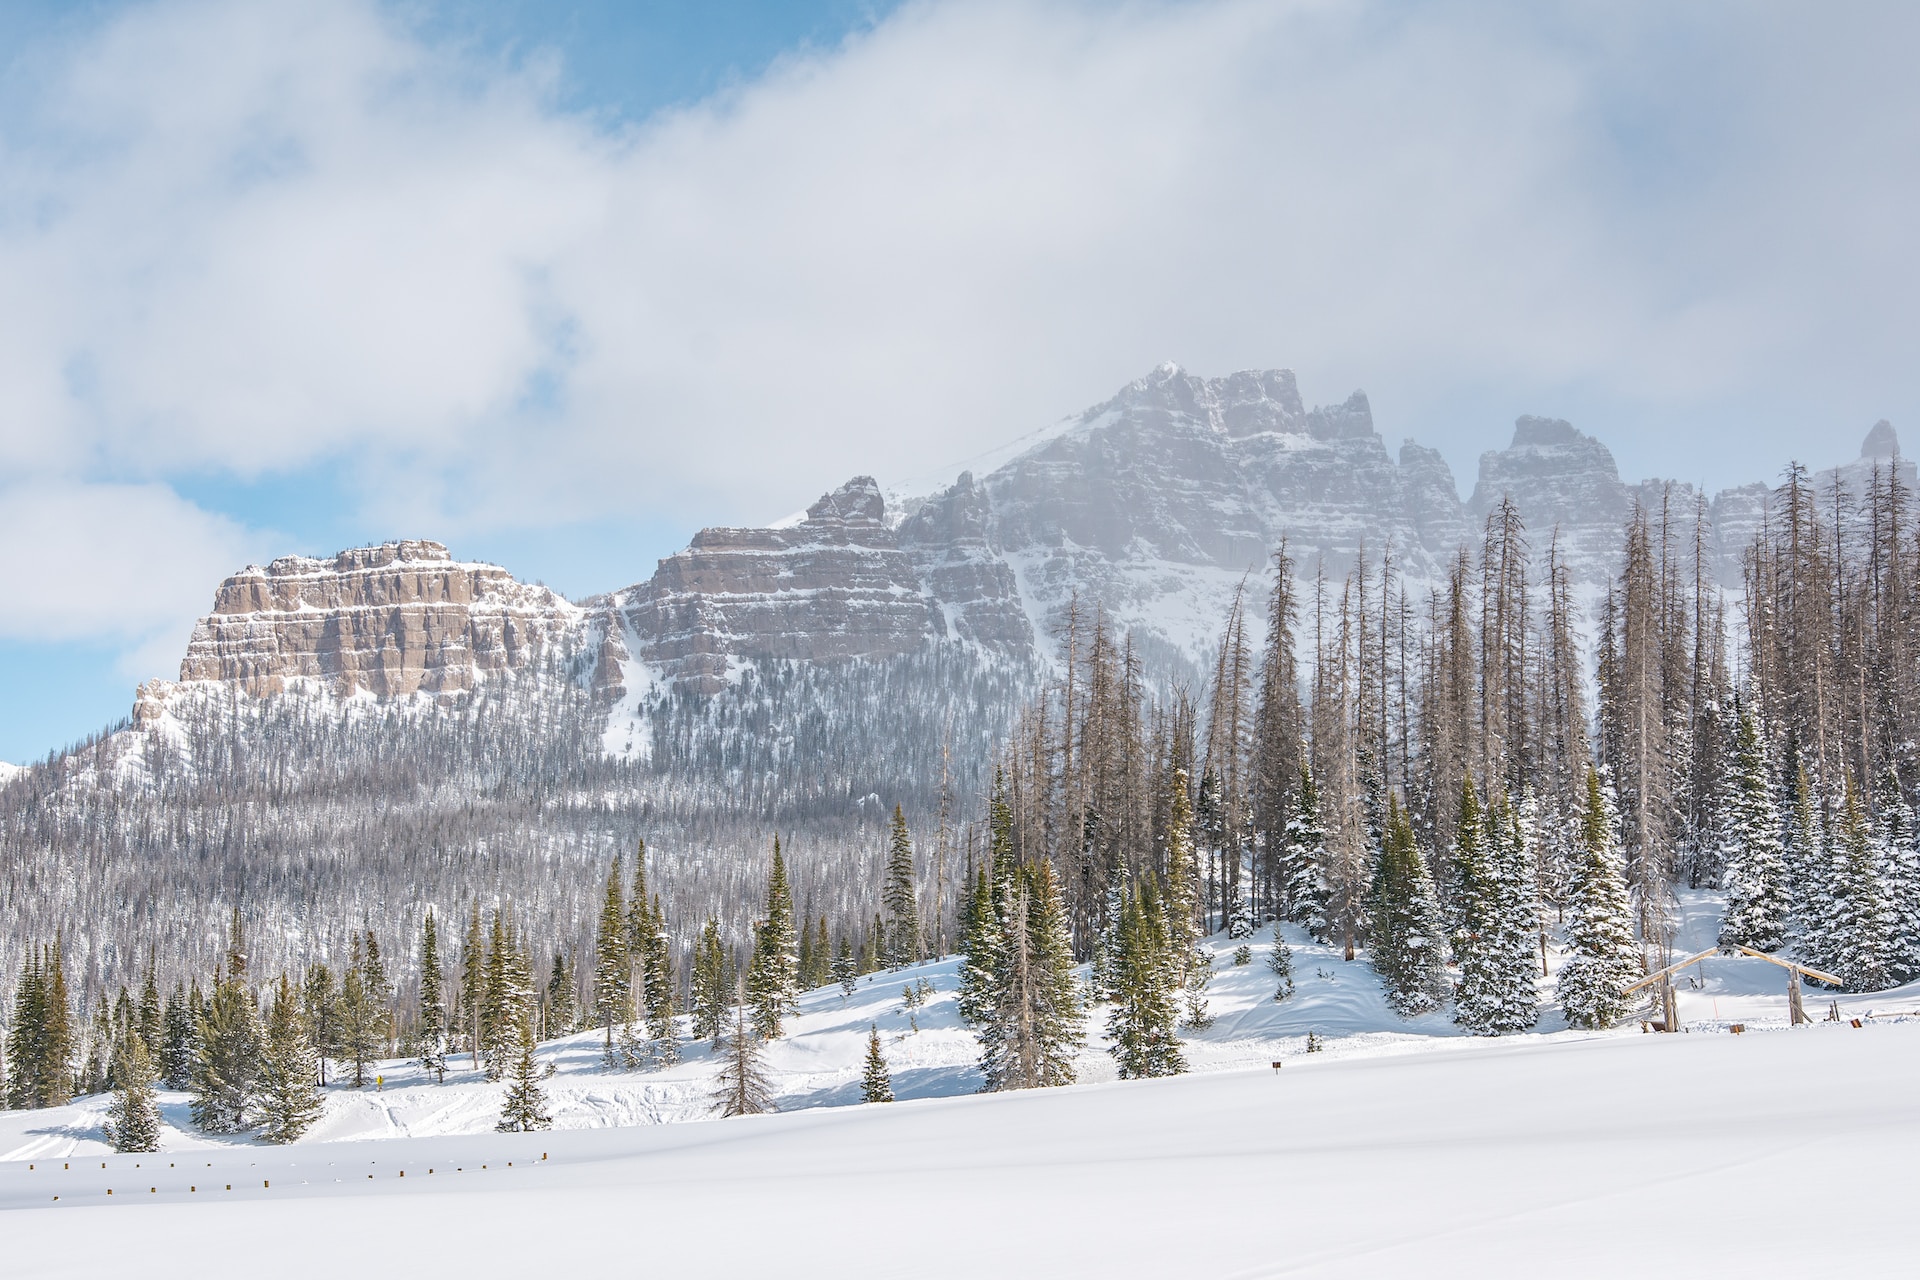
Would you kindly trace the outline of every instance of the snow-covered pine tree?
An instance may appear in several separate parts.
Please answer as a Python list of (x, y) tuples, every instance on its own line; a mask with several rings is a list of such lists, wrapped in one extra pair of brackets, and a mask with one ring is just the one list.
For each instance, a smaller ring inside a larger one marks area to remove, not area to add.
[(1293, 796), (1280, 853), (1281, 894), (1285, 919), (1305, 925), (1312, 936), (1323, 941), (1328, 938), (1331, 891), (1326, 877), (1327, 839), (1319, 810), (1319, 792), (1311, 768), (1303, 762)]
[(709, 916), (696, 943), (691, 978), (691, 997), (692, 1032), (695, 1039), (709, 1039), (718, 1047), (735, 987), (731, 956), (722, 940), (717, 921)]
[(487, 983), (482, 1008), (483, 1059), (488, 1080), (499, 1080), (511, 1069), (518, 1051), (517, 1042), (521, 1020), (527, 1021), (530, 1035), (535, 1002), (530, 960), (520, 944), (513, 922), (504, 908), (496, 908), (490, 932), (486, 972)]
[(1804, 765), (1794, 769), (1791, 812), (1786, 832), (1785, 855), (1790, 913), (1790, 930), (1800, 957), (1815, 968), (1830, 969), (1832, 960), (1827, 947), (1826, 922), (1832, 913), (1832, 878), (1824, 833), (1819, 822), (1813, 784)]
[(1168, 806), (1166, 919), (1170, 950), (1184, 994), (1183, 1026), (1197, 1031), (1211, 1025), (1204, 992), (1211, 979), (1212, 955), (1201, 944), (1201, 929), (1198, 917), (1201, 879), (1193, 837), (1194, 818), (1184, 770), (1175, 769), (1170, 780)]
[(1469, 778), (1464, 783), (1455, 858), (1460, 887), (1462, 925), (1454, 946), (1462, 975), (1456, 990), (1456, 1021), (1477, 1034), (1496, 1035), (1529, 1029), (1538, 1021), (1533, 942), (1536, 919), (1534, 872), (1511, 805), (1500, 799), (1482, 811)]
[(328, 1058), (339, 1055), (340, 1047), (339, 995), (331, 970), (324, 962), (316, 961), (308, 969), (302, 988), (303, 1006), (316, 1050), (320, 1085), (325, 1087)]
[(1881, 990), (1891, 983), (1893, 915), (1882, 879), (1881, 863), (1855, 783), (1848, 777), (1841, 810), (1837, 846), (1831, 859), (1833, 882), (1831, 913), (1825, 931), (1832, 969), (1853, 991)]
[(518, 1009), (512, 1041), (511, 1061), (506, 1073), (509, 1083), (503, 1096), (501, 1117), (495, 1128), (503, 1132), (527, 1132), (551, 1128), (551, 1118), (546, 1109), (547, 1099), (540, 1083), (541, 1075), (535, 1053), (535, 1042), (530, 1008)]
[(266, 1021), (255, 1107), (261, 1126), (261, 1136), (270, 1143), (284, 1144), (295, 1141), (318, 1119), (324, 1107), (317, 1083), (318, 1065), (300, 996), (289, 979), (281, 976)]
[(609, 1066), (616, 1060), (615, 1035), (633, 1018), (632, 967), (628, 943), (628, 926), (622, 879), (621, 856), (616, 852), (607, 882), (596, 933), (593, 1002), (594, 1025), (605, 1028), (604, 1059)]
[(373, 984), (374, 975), (370, 973), (362, 935), (356, 934), (351, 937), (349, 962), (341, 984), (339, 1002), (339, 1051), (351, 1068), (353, 1088), (364, 1088), (368, 1081), (370, 1065), (379, 1057), (384, 1046), (386, 1018), (384, 1004)]
[(1884, 773), (1876, 790), (1874, 832), (1890, 914), (1890, 978), (1894, 984), (1902, 984), (1920, 977), (1920, 845), (1916, 845), (1914, 815), (1905, 802), (1897, 777), (1890, 770)]
[(981, 1026), (987, 1021), (995, 1002), (995, 978), (1000, 966), (1001, 926), (995, 906), (992, 882), (985, 866), (975, 872), (972, 887), (962, 911), (960, 945), (962, 957), (957, 1005), (962, 1019), (970, 1025)]
[(425, 914), (422, 931), (419, 1013), (417, 1032), (422, 1067), (435, 1075), (438, 1081), (444, 1082), (447, 1063), (447, 1031), (442, 969), (439, 953), (436, 917), (430, 907)]
[(780, 1037), (784, 1019), (798, 1011), (797, 952), (793, 906), (779, 839), (776, 834), (768, 883), (765, 913), (755, 928), (755, 946), (747, 976), (746, 989), (753, 1013), (755, 1029), (768, 1040)]
[(374, 1057), (390, 1057), (393, 1049), (393, 988), (385, 967), (376, 935), (370, 927), (365, 930), (364, 943), (363, 982), (372, 1022), (371, 1029)]
[(105, 1124), (106, 1136), (117, 1152), (154, 1152), (159, 1150), (161, 1119), (157, 1103), (154, 1067), (143, 1038), (136, 1033), (126, 1037), (114, 1054), (115, 1089)]
[(660, 898), (657, 893), (653, 896), (649, 916), (650, 930), (645, 939), (645, 970), (647, 981), (645, 999), (650, 1055), (656, 1066), (670, 1066), (679, 1060), (676, 1019), (678, 1014), (677, 993), (678, 987), (673, 961), (673, 948)]
[(462, 965), (458, 998), (459, 1018), (455, 1039), (466, 1043), (472, 1067), (479, 1068), (482, 1043), (481, 1017), (487, 988), (486, 963), (486, 936), (483, 928), (479, 904), (476, 897), (471, 906), (462, 949)]
[(1295, 985), (1293, 979), (1293, 962), (1291, 950), (1283, 933), (1281, 922), (1276, 920), (1273, 925), (1273, 939), (1269, 954), (1268, 966), (1279, 980), (1273, 997), (1274, 1002), (1284, 1002), (1295, 993)]
[(1773, 783), (1764, 737), (1751, 706), (1742, 706), (1736, 722), (1732, 758), (1719, 818), (1728, 906), (1719, 937), (1722, 944), (1739, 944), (1765, 951), (1777, 950), (1786, 940), (1790, 904), (1786, 862), (1780, 839), (1780, 817), (1774, 805)]
[(883, 905), (886, 915), (885, 959), (888, 967), (896, 969), (916, 963), (923, 958), (923, 941), (919, 921), (913, 847), (902, 807), (897, 804), (892, 819), (885, 883), (883, 887)]
[(1626, 1014), (1629, 1003), (1622, 990), (1634, 981), (1640, 968), (1634, 947), (1624, 867), (1615, 826), (1614, 811), (1598, 770), (1588, 769), (1586, 806), (1581, 819), (1579, 847), (1572, 864), (1568, 908), (1567, 935), (1572, 955), (1559, 972), (1557, 987), (1566, 1020), (1575, 1027), (1605, 1028)]
[(1149, 875), (1137, 892), (1122, 891), (1111, 964), (1111, 1007), (1107, 1019), (1108, 1052), (1114, 1057), (1122, 1078), (1160, 1077), (1182, 1073), (1186, 1066), (1175, 1031), (1180, 991), (1176, 958), (1172, 953), (1159, 897)]
[(1432, 879), (1414, 836), (1409, 815), (1401, 809), (1396, 796), (1389, 792), (1380, 859), (1377, 866), (1371, 908), (1370, 960), (1384, 983), (1388, 1004), (1404, 1017), (1426, 1013), (1444, 1002), (1447, 991), (1442, 945), (1444, 932), (1435, 898)]
[(139, 1001), (137, 1030), (148, 1052), (150, 1065), (157, 1067), (163, 1049), (165, 1033), (164, 1009), (158, 985), (157, 962), (157, 948), (150, 948)]
[(866, 1054), (862, 1084), (862, 1101), (868, 1103), (884, 1103), (894, 1101), (889, 1070), (882, 1048), (876, 1024), (870, 1024), (870, 1033)]
[(713, 1108), (726, 1118), (766, 1113), (775, 1110), (772, 1085), (762, 1060), (761, 1040), (748, 1019), (746, 991), (742, 988), (737, 992), (730, 1027), (720, 1050), (722, 1064), (712, 1096)]

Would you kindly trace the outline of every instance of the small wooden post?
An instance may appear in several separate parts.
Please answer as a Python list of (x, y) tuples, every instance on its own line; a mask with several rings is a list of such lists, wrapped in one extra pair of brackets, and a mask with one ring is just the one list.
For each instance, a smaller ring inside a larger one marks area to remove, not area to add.
[(1787, 990), (1790, 1015), (1790, 1025), (1799, 1026), (1808, 1021), (1803, 1002), (1801, 981), (1798, 969), (1788, 969)]

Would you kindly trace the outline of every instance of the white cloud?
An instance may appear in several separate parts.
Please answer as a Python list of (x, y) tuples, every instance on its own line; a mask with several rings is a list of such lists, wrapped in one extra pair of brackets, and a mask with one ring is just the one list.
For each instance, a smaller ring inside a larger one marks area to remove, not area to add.
[(193, 619), (210, 604), (215, 584), (261, 552), (262, 539), (221, 516), (202, 511), (159, 484), (84, 484), (56, 482), (0, 489), (0, 601), (0, 638), (31, 641), (112, 640), (128, 647), (128, 675), (169, 675), (176, 670)]
[[(1833, 21), (1785, 5), (1539, 7), (1292, 4), (911, 4), (843, 48), (799, 56), (714, 101), (618, 131), (554, 110), (540, 77), (427, 46), (371, 4), (196, 1), (135, 9), (47, 71), (43, 90), (0, 122), (0, 477), (254, 473), (346, 457), (381, 523), (439, 535), (641, 510), (700, 520), (767, 518), (855, 471), (915, 474), (1083, 405), (1166, 357), (1206, 371), (1286, 363), (1323, 400), (1366, 385), (1389, 436), (1417, 432), (1464, 470), (1516, 412), (1664, 406), (1701, 424), (1692, 435), (1593, 422), (1622, 452), (1730, 482), (1771, 467), (1825, 405), (1846, 425), (1915, 407), (1911, 321), (1915, 92), (1899, 60), (1917, 24), (1905, 9), (1860, 7)], [(1456, 407), (1493, 400), (1501, 413), (1463, 424)]]

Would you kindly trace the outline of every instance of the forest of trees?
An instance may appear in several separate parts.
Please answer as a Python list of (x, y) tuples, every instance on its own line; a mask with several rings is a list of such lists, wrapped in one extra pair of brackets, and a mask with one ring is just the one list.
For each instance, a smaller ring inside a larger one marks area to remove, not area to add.
[[(1236, 596), (1205, 680), (1152, 677), (1097, 603), (1066, 611), (1055, 672), (1041, 685), (974, 680), (967, 733), (1003, 726), (988, 777), (955, 776), (951, 729), (900, 753), (920, 774), (890, 813), (860, 794), (874, 838), (858, 859), (796, 878), (792, 838), (722, 860), (651, 858), (637, 836), (602, 854), (606, 814), (574, 798), (559, 816), (532, 780), (561, 773), (620, 794), (621, 769), (532, 701), (479, 707), (517, 732), (448, 734), (399, 720), (378, 734), (289, 706), (272, 719), (197, 722), (196, 760), (227, 759), (246, 785), (222, 793), (205, 770), (81, 822), (54, 795), (87, 760), (7, 792), (11, 840), (37, 830), (95, 859), (160, 838), (189, 851), (212, 830), (282, 853), (247, 865), (289, 884), (298, 843), (271, 829), (268, 799), (352, 777), (320, 802), (331, 831), (351, 830), (363, 802), (386, 815), (361, 829), (391, 838), (397, 811), (436, 856), (426, 882), (384, 879), (329, 954), (252, 956), (246, 942), (276, 922), (238, 882), (217, 957), (51, 910), (54, 861), (10, 878), (18, 972), (4, 1049), (8, 1106), (49, 1106), (77, 1093), (120, 1088), (115, 1132), (144, 1133), (140, 1093), (156, 1078), (194, 1092), (196, 1124), (293, 1137), (311, 1120), (328, 1069), (362, 1084), (370, 1063), (404, 1052), (443, 1074), (450, 1054), (513, 1086), (516, 1125), (543, 1124), (532, 1045), (589, 1027), (601, 1029), (606, 1064), (630, 1071), (673, 1062), (684, 1030), (727, 1054), (720, 1107), (737, 1114), (766, 1102), (754, 1046), (779, 1037), (801, 991), (960, 950), (960, 1012), (978, 1034), (988, 1088), (1067, 1084), (1096, 1009), (1123, 1076), (1165, 1075), (1185, 1069), (1178, 1031), (1207, 1025), (1208, 933), (1244, 939), (1269, 920), (1291, 922), (1377, 971), (1393, 1008), (1409, 1017), (1443, 1008), (1477, 1034), (1523, 1031), (1542, 1017), (1537, 986), (1559, 951), (1558, 1012), (1572, 1026), (1607, 1026), (1631, 1013), (1625, 987), (1672, 960), (1678, 887), (1725, 889), (1724, 942), (1792, 953), (1863, 991), (1920, 978), (1920, 852), (1913, 806), (1920, 775), (1920, 653), (1912, 585), (1920, 579), (1920, 530), (1897, 472), (1823, 488), (1790, 467), (1745, 560), (1745, 587), (1732, 601), (1707, 576), (1705, 510), (1636, 509), (1623, 530), (1617, 575), (1581, 600), (1551, 531), (1536, 534), (1503, 502), (1437, 585), (1410, 583), (1384, 548), (1336, 579), (1276, 550), (1265, 600)], [(484, 757), (544, 752), (553, 759), (499, 770), (495, 787), (437, 807)], [(598, 858), (516, 855), (529, 831), (587, 833)], [(292, 740), (333, 762), (334, 775), (252, 750)], [(522, 873), (527, 900), (500, 893), (495, 874), (518, 857), (549, 876)], [(69, 948), (85, 932), (95, 957), (76, 991)], [(153, 919), (172, 888), (155, 880), (134, 908)], [(1284, 943), (1275, 938), (1276, 1000), (1291, 991)], [(690, 809), (655, 815), (687, 842)], [(881, 1094), (884, 1062), (869, 1064), (868, 1093)], [(881, 727), (926, 723), (876, 709)]]

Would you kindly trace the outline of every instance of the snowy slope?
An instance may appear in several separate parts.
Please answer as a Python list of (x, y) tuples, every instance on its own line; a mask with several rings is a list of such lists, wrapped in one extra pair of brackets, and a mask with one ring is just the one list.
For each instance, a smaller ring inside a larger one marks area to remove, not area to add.
[(1153, 1081), (828, 1110), (685, 1126), (462, 1137), (0, 1165), (0, 1254), (9, 1277), (452, 1275), (529, 1276), (568, 1272), (795, 1277), (1503, 1275), (1910, 1275), (1911, 1148), (1920, 1134), (1920, 1099), (1909, 1086), (1920, 1027), (1840, 1024), (1740, 1037), (1643, 1035), (1462, 1042), (1460, 1052), (1364, 1058), (1310, 1057), (1286, 1065)]

